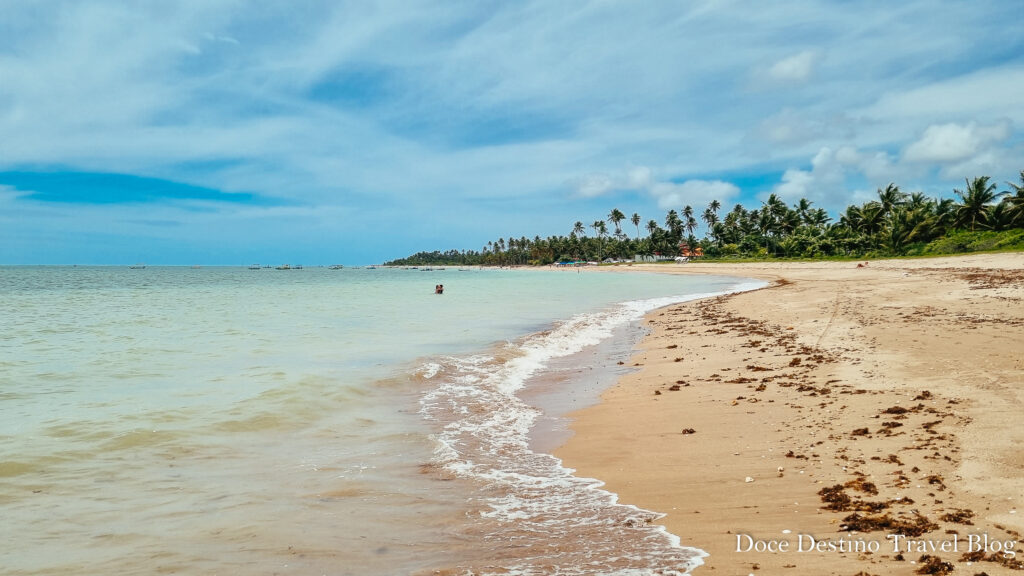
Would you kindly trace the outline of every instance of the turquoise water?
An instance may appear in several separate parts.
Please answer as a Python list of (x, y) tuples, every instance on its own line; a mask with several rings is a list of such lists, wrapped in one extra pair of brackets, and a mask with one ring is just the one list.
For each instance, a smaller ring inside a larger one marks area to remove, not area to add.
[[(612, 503), (615, 497), (570, 474), (552, 457), (530, 451), (524, 443), (538, 411), (517, 399), (516, 392), (550, 360), (594, 344), (651, 308), (695, 294), (736, 290), (740, 279), (544, 270), (249, 270), (242, 268), (128, 268), (0, 267), (0, 539), (0, 565), (10, 574), (118, 573), (241, 574), (448, 574), (645, 573), (689, 568), (699, 554), (635, 518), (646, 513)], [(619, 534), (581, 554), (546, 554), (541, 548), (554, 521), (571, 541), (600, 541), (610, 521), (637, 524), (635, 543)], [(434, 285), (445, 284), (445, 295), (434, 295)]]

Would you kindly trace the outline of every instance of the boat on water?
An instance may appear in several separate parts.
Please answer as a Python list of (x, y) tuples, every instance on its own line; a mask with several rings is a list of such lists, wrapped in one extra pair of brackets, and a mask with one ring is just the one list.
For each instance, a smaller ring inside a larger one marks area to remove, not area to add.
[(328, 267), (332, 270), (337, 270), (344, 269), (344, 266), (342, 265), (332, 265)]
[(277, 270), (290, 270), (293, 268), (288, 264), (284, 264), (284, 265), (276, 267)]
[(262, 267), (258, 264), (253, 264), (247, 267), (250, 270), (260, 270), (261, 268)]
[(130, 264), (129, 269), (145, 269), (147, 265), (140, 263), (138, 264), (131, 265)]

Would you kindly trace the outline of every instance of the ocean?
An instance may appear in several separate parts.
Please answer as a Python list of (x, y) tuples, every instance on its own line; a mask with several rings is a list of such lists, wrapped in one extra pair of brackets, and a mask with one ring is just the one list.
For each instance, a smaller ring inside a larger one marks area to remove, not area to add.
[(642, 335), (641, 315), (671, 302), (755, 287), (758, 283), (739, 278), (564, 270), (271, 269), (159, 267), (0, 267), (0, 519), (0, 574), (471, 575), (595, 574), (644, 575), (686, 573), (704, 556), (652, 522), (659, 513), (620, 504), (597, 480), (577, 477), (549, 452), (567, 435), (565, 413), (588, 404), (626, 368), (618, 364)]

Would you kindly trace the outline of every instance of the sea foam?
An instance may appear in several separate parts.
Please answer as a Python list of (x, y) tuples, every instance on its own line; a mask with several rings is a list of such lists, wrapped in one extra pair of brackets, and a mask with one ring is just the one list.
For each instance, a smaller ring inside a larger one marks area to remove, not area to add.
[(555, 456), (534, 451), (529, 448), (529, 433), (541, 412), (516, 396), (531, 376), (543, 370), (551, 360), (574, 354), (611, 336), (616, 329), (641, 319), (647, 312), (675, 303), (760, 288), (765, 282), (736, 284), (730, 290), (623, 302), (600, 311), (579, 314), (546, 330), (498, 348), (495, 354), (443, 358), (440, 362), (424, 366), (421, 373), (437, 383), (421, 398), (421, 414), (442, 427), (435, 435), (435, 462), (446, 470), (474, 482), (476, 489), (470, 498), (476, 512), (469, 525), (467, 537), (478, 538), (492, 546), (493, 556), (485, 566), (461, 566), (469, 573), (491, 573), (498, 564), (501, 574), (684, 574), (700, 564), (706, 552), (682, 545), (678, 538), (652, 522), (661, 516), (657, 513), (618, 503), (618, 495), (603, 489), (600, 480), (578, 477)]

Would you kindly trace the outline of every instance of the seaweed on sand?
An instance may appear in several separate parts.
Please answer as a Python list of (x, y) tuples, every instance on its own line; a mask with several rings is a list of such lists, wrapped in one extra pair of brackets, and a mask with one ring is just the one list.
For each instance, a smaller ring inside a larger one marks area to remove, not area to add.
[(932, 522), (925, 516), (916, 513), (912, 518), (900, 517), (894, 517), (888, 513), (875, 516), (865, 516), (855, 512), (843, 519), (843, 523), (840, 527), (841, 531), (854, 531), (863, 532), (884, 531), (901, 534), (910, 537), (915, 537), (938, 528), (938, 525)]

